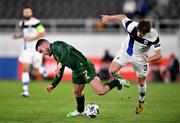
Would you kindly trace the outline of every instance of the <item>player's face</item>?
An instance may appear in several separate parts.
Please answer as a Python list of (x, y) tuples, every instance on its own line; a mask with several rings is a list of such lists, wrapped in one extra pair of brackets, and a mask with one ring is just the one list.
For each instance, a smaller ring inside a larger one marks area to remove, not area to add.
[(138, 32), (138, 34), (140, 37), (144, 37), (145, 35), (146, 34), (142, 34), (139, 30)]
[(25, 8), (23, 11), (23, 15), (24, 19), (29, 20), (32, 16), (33, 12), (32, 14), (32, 9), (28, 8)]
[(44, 43), (40, 45), (37, 50), (38, 52), (43, 54), (43, 56), (50, 56), (51, 54), (49, 47), (49, 44), (45, 43)]

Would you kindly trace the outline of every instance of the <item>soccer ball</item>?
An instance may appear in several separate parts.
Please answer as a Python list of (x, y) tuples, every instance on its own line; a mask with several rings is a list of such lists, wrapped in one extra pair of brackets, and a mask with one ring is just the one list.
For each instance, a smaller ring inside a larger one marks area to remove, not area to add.
[(85, 107), (85, 114), (87, 117), (94, 118), (97, 116), (98, 116), (99, 112), (99, 106), (98, 105), (94, 103), (89, 103), (91, 104), (87, 104)]

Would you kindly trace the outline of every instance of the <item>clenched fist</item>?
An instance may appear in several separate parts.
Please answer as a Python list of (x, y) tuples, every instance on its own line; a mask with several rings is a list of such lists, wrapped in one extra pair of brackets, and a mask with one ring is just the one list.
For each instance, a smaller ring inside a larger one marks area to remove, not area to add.
[(50, 92), (55, 88), (51, 85), (48, 85), (46, 88), (47, 91)]

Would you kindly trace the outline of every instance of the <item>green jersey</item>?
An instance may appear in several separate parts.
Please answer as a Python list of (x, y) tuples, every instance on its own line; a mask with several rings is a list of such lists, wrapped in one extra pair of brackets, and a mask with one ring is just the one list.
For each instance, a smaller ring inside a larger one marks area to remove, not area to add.
[[(60, 76), (56, 76), (52, 83), (52, 84), (54, 87), (57, 86), (57, 85), (62, 78), (65, 66), (69, 68), (73, 71), (74, 75), (72, 75), (77, 77), (83, 74), (85, 71), (87, 67), (87, 66), (91, 64), (89, 60), (79, 51), (72, 46), (62, 41), (55, 41), (54, 43), (50, 44), (50, 50), (55, 59), (60, 67), (61, 67), (60, 72)], [(95, 66), (90, 66), (93, 67)]]

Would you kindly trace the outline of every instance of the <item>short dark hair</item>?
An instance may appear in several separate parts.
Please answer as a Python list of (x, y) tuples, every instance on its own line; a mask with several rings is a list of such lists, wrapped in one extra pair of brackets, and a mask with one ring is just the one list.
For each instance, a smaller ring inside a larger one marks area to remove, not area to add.
[(35, 48), (37, 52), (38, 47), (43, 43), (47, 41), (46, 39), (39, 39), (36, 44), (36, 47)]
[(150, 32), (151, 26), (151, 22), (148, 20), (141, 20), (138, 25), (137, 28), (137, 29), (140, 33), (145, 34), (149, 32)]
[(26, 9), (31, 9), (32, 11), (32, 7), (31, 6), (27, 4), (27, 6), (26, 4), (23, 8), (23, 10)]

